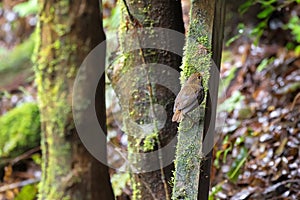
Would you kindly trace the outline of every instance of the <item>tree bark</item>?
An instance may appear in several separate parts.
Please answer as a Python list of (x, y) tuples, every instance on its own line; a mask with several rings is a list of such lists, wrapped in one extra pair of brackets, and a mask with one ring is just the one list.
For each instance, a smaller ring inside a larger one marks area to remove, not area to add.
[[(211, 151), (208, 149), (212, 148), (212, 142), (211, 140), (203, 146), (202, 141), (204, 138), (209, 126), (213, 131), (209, 134), (213, 134), (214, 128), (214, 123), (210, 124), (210, 116), (215, 117), (215, 106), (212, 110), (210, 101), (217, 99), (217, 94), (218, 82), (213, 82), (212, 80), (219, 75), (215, 73), (215, 66), (211, 61), (212, 50), (217, 50), (216, 48), (212, 48), (213, 44), (213, 29), (215, 13), (215, 8), (216, 0), (208, 1), (209, 0), (197, 1), (192, 1), (190, 22), (183, 60), (183, 64), (182, 66), (183, 72), (181, 78), (182, 80), (186, 80), (193, 72), (204, 72), (204, 88), (206, 93), (206, 97), (200, 107), (189, 114), (191, 118), (199, 122), (191, 126), (190, 119), (186, 118), (179, 124), (179, 133), (175, 164), (175, 178), (172, 199), (207, 199), (209, 180), (207, 174), (202, 174), (204, 168), (201, 168), (201, 164), (206, 163), (205, 173), (209, 172), (210, 168), (209, 162), (206, 162), (206, 150)], [(202, 181), (206, 182), (205, 192), (197, 189), (203, 189), (199, 185), (200, 176)], [(216, 52), (217, 56), (213, 56), (219, 59), (220, 52)], [(208, 104), (209, 108), (205, 109)], [(214, 91), (210, 91), (212, 87)]]
[[(87, 151), (81, 142), (75, 130), (71, 111), (73, 83), (78, 69), (83, 60), (91, 50), (105, 38), (102, 26), (102, 17), (100, 17), (100, 8), (98, 0), (89, 1), (87, 0), (80, 1), (54, 0), (40, 0), (39, 22), (38, 29), (39, 39), (36, 51), (36, 64), (35, 71), (38, 90), (39, 105), (41, 114), (42, 132), (42, 178), (39, 189), (39, 199), (43, 200), (47, 199), (51, 200), (56, 199), (108, 199), (114, 199), (109, 179), (108, 168), (91, 156)], [(100, 84), (99, 91), (101, 98), (100, 105), (97, 105), (97, 110), (102, 112), (100, 119), (101, 123), (105, 122), (104, 86), (104, 78)], [(106, 146), (99, 147), (99, 151), (106, 151)]]
[[(175, 30), (184, 34), (184, 26), (182, 18), (181, 1), (167, 1), (153, 0), (145, 2), (136, 0), (131, 1), (125, 0), (122, 3), (122, 19), (120, 33), (121, 50), (123, 51), (124, 61), (122, 68), (116, 69), (111, 77), (113, 86), (119, 98), (122, 109), (127, 109), (131, 112), (125, 112), (123, 116), (125, 127), (125, 131), (128, 135), (129, 139), (128, 152), (128, 158), (130, 163), (137, 163), (141, 161), (133, 155), (136, 153), (143, 153), (154, 151), (166, 145), (173, 139), (177, 132), (177, 128), (176, 124), (171, 122), (175, 95), (168, 89), (156, 84), (151, 84), (147, 79), (155, 79), (151, 74), (150, 69), (144, 64), (155, 63), (163, 64), (178, 71), (181, 63), (181, 56), (175, 54), (170, 52), (158, 49), (145, 49), (141, 48), (127, 53), (124, 46), (130, 43), (136, 42), (140, 44), (146, 40), (143, 35), (136, 32), (136, 37), (129, 41), (122, 38), (123, 35), (138, 28), (143, 28), (149, 34), (154, 27), (161, 27)], [(162, 169), (150, 172), (132, 173), (131, 183), (133, 190), (133, 199), (170, 199), (171, 188), (169, 184), (172, 174), (173, 164)], [(131, 124), (132, 121), (138, 124), (148, 123), (148, 117), (151, 112), (151, 105), (153, 102), (163, 106), (167, 115), (166, 123), (162, 129), (153, 133), (142, 139), (136, 136), (139, 132)], [(166, 34), (164, 42), (171, 46), (178, 46), (182, 50), (184, 40), (172, 41)], [(137, 73), (126, 79), (126, 83), (122, 84), (118, 83), (126, 74), (129, 70)], [(155, 162), (160, 159), (159, 157), (153, 158), (153, 162)], [(178, 81), (178, 76), (173, 78)], [(167, 74), (161, 74), (161, 76), (167, 76)], [(139, 87), (134, 87), (134, 85), (139, 85)], [(143, 171), (143, 169), (138, 170)]]
[(224, 35), (225, 5), (225, 0), (216, 0), (215, 5), (213, 26), (212, 37), (212, 57), (214, 64), (210, 71), (209, 88), (209, 92), (206, 99), (212, 99), (206, 102), (205, 118), (204, 125), (203, 149), (202, 152), (205, 156), (205, 158), (202, 162), (200, 172), (200, 176), (198, 192), (198, 200), (204, 200), (208, 199), (209, 195), (210, 183), (210, 176), (212, 157), (213, 146), (215, 131), (216, 117), (216, 113), (217, 105), (220, 68), (221, 62), (222, 48)]

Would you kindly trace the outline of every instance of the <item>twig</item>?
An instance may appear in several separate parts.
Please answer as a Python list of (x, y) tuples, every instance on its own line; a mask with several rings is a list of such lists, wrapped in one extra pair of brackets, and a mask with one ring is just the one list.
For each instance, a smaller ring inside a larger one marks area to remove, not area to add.
[(10, 164), (13, 165), (17, 163), (21, 160), (23, 160), (29, 157), (33, 154), (41, 150), (40, 146), (39, 146), (37, 147), (36, 147), (26, 152), (19, 156), (18, 156), (10, 161)]
[(293, 110), (295, 106), (297, 101), (300, 97), (300, 93), (298, 93), (294, 99), (292, 104), (290, 108), (290, 110)]
[(3, 185), (5, 186), (0, 187), (0, 193), (4, 192), (8, 190), (10, 190), (21, 187), (32, 184), (36, 183), (40, 181), (40, 178), (32, 178), (34, 179), (30, 179), (19, 182), (14, 183), (7, 185)]
[(13, 165), (19, 162), (20, 161), (25, 159), (29, 157), (33, 154), (39, 151), (40, 151), (40, 146), (36, 147), (24, 153), (23, 154), (18, 156), (14, 158), (10, 158), (4, 159), (0, 161), (0, 165), (5, 165), (9, 163), (9, 164)]

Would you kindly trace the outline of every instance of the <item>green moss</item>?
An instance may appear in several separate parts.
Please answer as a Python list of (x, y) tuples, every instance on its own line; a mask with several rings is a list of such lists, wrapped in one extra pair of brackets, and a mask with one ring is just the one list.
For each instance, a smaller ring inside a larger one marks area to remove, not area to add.
[[(201, 105), (200, 108), (196, 109), (189, 114), (190, 117), (196, 121), (201, 121), (200, 125), (196, 124), (191, 127), (189, 120), (187, 118), (182, 121), (179, 126), (178, 144), (177, 144), (175, 165), (176, 171), (174, 179), (174, 183), (172, 199), (197, 199), (198, 180), (200, 168), (200, 163), (202, 159), (202, 155), (200, 153), (202, 150), (202, 141), (204, 110)], [(207, 4), (195, 0), (192, 4), (191, 16), (190, 21), (191, 21), (184, 51), (183, 63), (181, 67), (182, 70), (181, 75), (181, 83), (183, 84), (192, 73), (199, 72), (204, 73), (203, 80), (203, 84), (205, 92), (206, 93), (208, 89), (209, 72), (212, 64), (211, 55), (211, 37), (207, 22), (208, 17), (205, 10), (202, 10), (200, 4)], [(205, 103), (205, 99), (202, 104), (204, 107)], [(176, 175), (180, 173), (180, 177)]]
[(142, 199), (140, 187), (140, 183), (135, 180), (134, 181), (134, 177), (131, 178), (132, 186), (132, 192), (133, 190), (132, 199), (134, 200), (138, 200)]
[(158, 133), (154, 133), (147, 135), (147, 137), (145, 139), (142, 147), (144, 152), (153, 151), (156, 143), (157, 143), (158, 135)]
[[(41, 120), (43, 125), (41, 146), (44, 158), (42, 164), (42, 180), (39, 186), (39, 199), (70, 199), (67, 189), (80, 180), (77, 176), (72, 175), (72, 180), (67, 179), (72, 171), (72, 166), (70, 163), (72, 156), (71, 145), (65, 135), (71, 132), (69, 130), (73, 128), (70, 98), (70, 93), (72, 81), (76, 74), (78, 65), (76, 65), (77, 59), (77, 44), (73, 42), (69, 35), (70, 29), (68, 20), (64, 18), (68, 14), (69, 5), (68, 1), (60, 1), (55, 4), (46, 12), (40, 13), (40, 22), (38, 25), (38, 44), (35, 50), (36, 54), (34, 58), (36, 64), (35, 68), (36, 82), (38, 87), (39, 105), (41, 112)], [(42, 37), (53, 36), (46, 40), (41, 45)], [(60, 183), (58, 180), (62, 180)]]
[(35, 184), (33, 185), (28, 185), (24, 186), (15, 198), (15, 200), (24, 200), (24, 199), (28, 200), (32, 200), (36, 199), (37, 189), (37, 185)]
[(130, 174), (128, 173), (116, 173), (118, 174), (114, 174), (111, 178), (111, 181), (115, 196), (120, 196), (122, 193), (124, 188), (126, 188), (126, 185), (129, 183), (130, 179)]
[(38, 107), (35, 103), (25, 103), (8, 112), (0, 118), (0, 139), (1, 137), (0, 144), (0, 157), (13, 157), (23, 153), (23, 152), (39, 145), (40, 139), (40, 117)]

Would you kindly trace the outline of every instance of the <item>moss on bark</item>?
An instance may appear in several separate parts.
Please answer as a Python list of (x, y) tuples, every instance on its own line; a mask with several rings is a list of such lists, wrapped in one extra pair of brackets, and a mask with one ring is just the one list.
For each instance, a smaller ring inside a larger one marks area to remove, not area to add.
[(83, 60), (92, 49), (104, 39), (104, 35), (98, 24), (101, 22), (99, 6), (99, 1), (76, 1), (72, 2), (65, 0), (40, 0), (38, 32), (38, 42), (35, 59), (36, 62), (35, 71), (41, 117), (42, 129), (42, 140), (41, 144), (43, 156), (42, 169), (42, 179), (39, 188), (39, 199), (106, 199), (113, 199), (112, 191), (109, 184), (107, 167), (102, 165), (91, 156), (82, 145), (75, 131), (71, 112), (73, 83), (76, 75), (77, 70)]
[[(149, 77), (151, 78), (151, 71), (148, 64), (153, 63), (164, 64), (178, 70), (181, 62), (181, 57), (165, 51), (157, 49), (137, 49), (127, 53), (125, 47), (134, 43), (138, 45), (146, 39), (142, 35), (148, 35), (156, 37), (153, 31), (153, 27), (160, 27), (173, 29), (183, 33), (184, 29), (182, 18), (181, 5), (180, 1), (172, 2), (156, 0), (151, 0), (146, 3), (138, 0), (126, 0), (121, 2), (122, 18), (120, 29), (120, 45), (123, 52), (122, 67), (118, 69), (113, 69), (114, 73), (111, 77), (116, 92), (119, 97), (121, 106), (123, 111), (124, 130), (129, 135), (128, 154), (128, 158), (130, 163), (135, 166), (141, 162), (133, 153), (141, 152), (150, 152), (156, 150), (165, 145), (173, 138), (176, 133), (176, 124), (171, 122), (172, 109), (175, 96), (168, 90), (157, 85), (150, 84)], [(133, 199), (169, 199), (171, 189), (167, 182), (170, 181), (172, 165), (164, 169), (143, 173), (136, 174), (132, 173), (131, 183), (133, 190)], [(168, 114), (166, 123), (164, 128), (159, 131), (154, 121), (150, 117), (154, 104), (158, 104), (162, 105)], [(152, 132), (147, 134), (144, 138), (140, 135), (142, 131), (135, 124), (143, 125), (148, 124), (153, 124)], [(130, 31), (136, 32), (132, 41), (125, 40), (123, 36)], [(153, 158), (153, 162), (157, 162), (159, 158)], [(143, 27), (142, 33), (136, 30)], [(168, 43), (168, 37), (165, 36)]]
[[(203, 158), (202, 153), (202, 140), (204, 125), (204, 114), (206, 101), (204, 100), (200, 106), (189, 114), (192, 119), (186, 118), (180, 123), (177, 148), (176, 153), (174, 180), (172, 199), (176, 200), (179, 199), (197, 199), (199, 178), (200, 168), (200, 164)], [(190, 23), (184, 53), (181, 77), (182, 85), (193, 72), (204, 72), (204, 88), (206, 93), (208, 89), (209, 72), (211, 65), (211, 56), (212, 30), (214, 11), (214, 1), (192, 1)], [(191, 119), (197, 122), (199, 122), (191, 126)]]

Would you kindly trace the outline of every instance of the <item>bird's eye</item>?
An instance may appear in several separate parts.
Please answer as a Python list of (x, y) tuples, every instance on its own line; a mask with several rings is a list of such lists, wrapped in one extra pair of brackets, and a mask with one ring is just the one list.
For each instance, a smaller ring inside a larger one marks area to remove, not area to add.
[(198, 76), (198, 79), (201, 79), (201, 76)]

